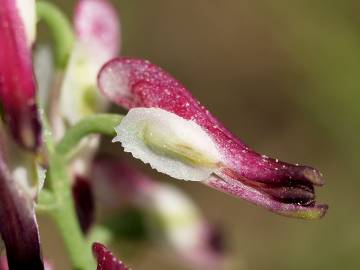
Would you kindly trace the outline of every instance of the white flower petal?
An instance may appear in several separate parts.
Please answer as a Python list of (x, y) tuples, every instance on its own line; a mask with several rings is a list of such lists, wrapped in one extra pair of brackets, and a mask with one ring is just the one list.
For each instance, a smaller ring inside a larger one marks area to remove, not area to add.
[(120, 141), (126, 152), (131, 152), (134, 157), (150, 164), (152, 168), (178, 179), (197, 181), (201, 181), (207, 179), (215, 170), (217, 165), (221, 159), (219, 151), (209, 135), (198, 125), (195, 122), (184, 119), (174, 114), (158, 108), (136, 108), (130, 110), (119, 126), (115, 128), (117, 135), (113, 141)]
[(98, 71), (107, 59), (105, 55), (100, 50), (96, 50), (95, 48), (81, 42), (77, 42), (74, 47), (67, 67), (61, 91), (60, 104), (63, 117), (68, 121), (71, 126), (84, 117), (100, 111), (104, 111), (107, 106), (107, 102), (97, 89), (96, 80)]
[(179, 251), (183, 251), (189, 249), (199, 246), (199, 241), (201, 240), (200, 233), (204, 224), (202, 216), (199, 210), (187, 195), (174, 187), (169, 185), (164, 184), (160, 185), (156, 185), (148, 194), (148, 198), (144, 202), (147, 204), (143, 206), (149, 210), (150, 225), (153, 225), (153, 229), (155, 232), (159, 230), (159, 221), (161, 226), (160, 227), (165, 235), (166, 240), (171, 246)]

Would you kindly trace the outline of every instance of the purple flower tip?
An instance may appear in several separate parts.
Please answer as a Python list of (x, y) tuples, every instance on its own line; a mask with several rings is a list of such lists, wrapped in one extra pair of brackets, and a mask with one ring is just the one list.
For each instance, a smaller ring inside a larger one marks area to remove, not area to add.
[(99, 243), (94, 243), (92, 247), (93, 253), (97, 261), (97, 270), (130, 270), (120, 261), (103, 245)]

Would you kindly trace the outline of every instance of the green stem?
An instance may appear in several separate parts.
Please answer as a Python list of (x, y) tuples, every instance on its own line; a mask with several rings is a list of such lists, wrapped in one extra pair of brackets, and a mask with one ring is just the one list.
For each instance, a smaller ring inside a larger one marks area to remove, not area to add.
[(75, 207), (72, 195), (71, 183), (66, 168), (66, 163), (62, 157), (55, 152), (51, 157), (49, 162), (50, 168), (50, 184), (57, 202), (57, 208), (51, 212), (51, 214), (55, 221), (58, 227), (68, 252), (74, 270), (84, 270), (95, 269), (94, 262), (91, 253), (91, 246), (86, 240), (81, 230), (75, 210)]
[(58, 227), (69, 255), (73, 270), (84, 270), (95, 269), (95, 264), (91, 252), (91, 247), (89, 242), (87, 242), (81, 230), (78, 220), (72, 195), (71, 181), (67, 170), (65, 158), (58, 154), (55, 150), (53, 139), (44, 113), (40, 113), (43, 126), (43, 135), (46, 147), (48, 151), (49, 159), (49, 171), (48, 178), (50, 190), (43, 190), (39, 195), (40, 211), (44, 210), (48, 212), (54, 220)]
[[(80, 227), (75, 209), (75, 204), (73, 200), (71, 184), (70, 178), (68, 174), (66, 157), (72, 149), (76, 147), (81, 140), (88, 135), (98, 133), (112, 136), (115, 132), (114, 127), (120, 123), (122, 119), (122, 115), (110, 114), (99, 114), (85, 118), (69, 129), (56, 147), (54, 145), (47, 121), (42, 112), (42, 120), (44, 128), (44, 138), (49, 156), (49, 179), (50, 191), (43, 191), (43, 194), (39, 196), (40, 210), (46, 211), (46, 205), (50, 206), (50, 210), (51, 215), (58, 227), (69, 255), (73, 269), (78, 270), (86, 270), (95, 269), (95, 265), (91, 253), (91, 242), (85, 239)], [(95, 238), (99, 238), (98, 234)]]
[(39, 194), (38, 194), (36, 206), (36, 211), (39, 212), (47, 213), (57, 208), (58, 208), (58, 206), (55, 198), (53, 194), (53, 193), (48, 190), (43, 188)]
[(72, 151), (85, 136), (98, 133), (110, 136), (114, 136), (116, 134), (114, 129), (122, 120), (123, 116), (116, 114), (97, 114), (92, 116), (87, 117), (81, 120), (74, 126), (69, 129), (66, 133), (62, 139), (58, 144), (56, 148), (56, 152), (65, 157)]
[(38, 19), (44, 21), (50, 29), (54, 40), (54, 47), (56, 63), (56, 67), (63, 70), (66, 66), (69, 57), (73, 47), (74, 41), (74, 34), (72, 30), (72, 26), (66, 16), (53, 4), (49, 2), (43, 1), (36, 1), (36, 10)]

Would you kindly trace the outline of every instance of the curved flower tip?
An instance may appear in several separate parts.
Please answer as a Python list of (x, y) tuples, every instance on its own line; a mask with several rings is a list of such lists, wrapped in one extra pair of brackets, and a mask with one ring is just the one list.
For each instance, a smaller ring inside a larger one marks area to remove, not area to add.
[(92, 247), (93, 253), (97, 261), (97, 270), (130, 270), (120, 261), (103, 245), (99, 243), (94, 243)]
[[(35, 24), (34, 15), (34, 1), (27, 1), (25, 5), (24, 1), (2, 0), (0, 7), (0, 98), (4, 112), (4, 117), (9, 126), (14, 137), (20, 144), (29, 149), (34, 150), (40, 145), (40, 124), (37, 109), (35, 103), (35, 81), (33, 75), (33, 70), (31, 56), (31, 40), (34, 34), (31, 31)], [(31, 9), (25, 11), (24, 6)]]
[[(295, 203), (290, 200), (286, 202), (284, 202), (271, 195), (271, 194), (268, 190), (268, 194), (254, 187), (249, 186), (235, 179), (227, 179), (225, 180), (218, 177), (212, 177), (203, 183), (217, 190), (224, 192), (233, 196), (245, 199), (257, 205), (268, 209), (273, 212), (286, 216), (291, 217), (311, 220), (320, 218), (324, 216), (328, 208), (327, 204), (316, 204), (312, 202), (307, 205), (305, 204)], [(297, 196), (292, 194), (297, 191), (291, 187), (285, 189), (281, 192), (288, 196)], [(300, 189), (299, 193), (302, 193)]]
[(74, 23), (77, 36), (78, 39), (83, 42), (92, 44), (98, 48), (105, 51), (110, 57), (116, 54), (120, 49), (121, 42), (120, 23), (119, 19), (115, 10), (107, 0), (80, 0), (75, 9)]
[[(135, 114), (133, 108), (142, 107), (142, 113), (136, 115), (136, 125), (120, 126), (116, 128), (120, 132), (115, 140), (120, 141), (126, 149), (131, 150), (134, 156), (140, 158), (138, 151), (151, 151), (154, 155), (146, 160), (141, 156), (142, 160), (158, 167), (156, 163), (165, 159), (190, 164), (193, 168), (201, 169), (205, 167), (215, 176), (205, 180), (194, 174), (195, 178), (214, 188), (239, 197), (283, 215), (308, 219), (322, 217), (326, 211), (327, 206), (315, 204), (314, 186), (320, 186), (324, 184), (324, 180), (320, 172), (313, 168), (306, 166), (293, 165), (259, 154), (252, 150), (227, 129), (189, 93), (187, 89), (165, 71), (145, 60), (121, 57), (112, 60), (103, 67), (98, 76), (98, 84), (101, 90), (110, 100), (127, 109), (132, 109), (122, 122), (127, 123), (126, 118)], [(205, 140), (210, 138), (219, 154), (219, 161), (201, 148), (196, 148), (192, 142), (193, 138), (199, 140), (201, 136)], [(186, 136), (183, 130), (187, 128), (184, 121), (192, 122), (200, 127), (205, 135), (200, 132), (192, 132), (191, 136)], [(164, 166), (159, 170), (175, 177), (171, 172), (175, 168)], [(214, 161), (207, 164), (201, 161), (208, 159)], [(149, 116), (150, 112), (155, 109), (156, 113)], [(158, 129), (159, 124), (167, 128)], [(169, 112), (173, 115), (168, 118)]]

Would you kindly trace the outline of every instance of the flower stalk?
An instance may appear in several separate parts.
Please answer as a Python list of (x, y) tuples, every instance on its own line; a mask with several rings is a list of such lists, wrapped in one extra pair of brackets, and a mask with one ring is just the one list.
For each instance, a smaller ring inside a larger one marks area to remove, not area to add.
[(94, 262), (91, 255), (90, 246), (87, 242), (81, 230), (76, 214), (71, 191), (71, 182), (67, 170), (67, 165), (65, 159), (57, 152), (52, 139), (50, 130), (48, 130), (48, 126), (43, 116), (42, 118), (44, 130), (44, 135), (49, 155), (49, 173), (47, 181), (48, 181), (50, 190), (44, 189), (39, 195), (39, 202), (40, 206), (37, 210), (48, 213), (54, 220), (58, 227), (66, 248), (68, 252), (73, 269), (79, 270), (94, 269)]
[(56, 152), (63, 156), (69, 155), (72, 150), (76, 147), (83, 138), (91, 134), (97, 134), (97, 133), (110, 136), (114, 136), (116, 134), (114, 128), (117, 125), (121, 122), (123, 116), (116, 114), (97, 114), (92, 116), (87, 117), (81, 120), (74, 126), (69, 129), (64, 136), (60, 141), (56, 147)]
[(54, 40), (54, 47), (56, 66), (58, 69), (63, 70), (66, 66), (69, 57), (74, 43), (74, 34), (71, 26), (68, 20), (64, 14), (53, 4), (49, 2), (45, 1), (36, 1), (36, 11), (38, 20), (44, 21), (49, 28)]
[[(112, 136), (115, 134), (114, 126), (119, 125), (123, 116), (114, 114), (100, 114), (87, 117), (80, 121), (66, 132), (64, 136), (55, 147), (51, 138), (51, 132), (46, 129), (47, 125), (44, 123), (47, 145), (49, 152), (49, 175), (48, 179), (51, 191), (45, 190), (39, 195), (40, 203), (40, 210), (47, 211), (54, 220), (58, 227), (69, 255), (73, 269), (80, 270), (94, 269), (94, 262), (91, 252), (91, 243), (86, 239), (81, 230), (75, 209), (75, 206), (72, 194), (71, 183), (67, 168), (67, 161), (66, 157), (70, 154), (72, 149), (76, 148), (80, 141), (87, 136), (93, 134), (100, 134)], [(42, 208), (42, 205), (48, 205), (50, 201), (54, 207), (46, 209)]]
[(69, 177), (67, 173), (66, 164), (62, 156), (57, 153), (53, 153), (50, 159), (50, 167), (51, 167), (49, 180), (56, 202), (57, 207), (50, 212), (59, 229), (59, 231), (62, 237), (70, 258), (73, 268), (73, 269), (80, 270), (94, 269), (94, 262), (91, 255), (90, 248), (82, 232), (76, 215), (73, 198), (72, 197), (70, 181)]

